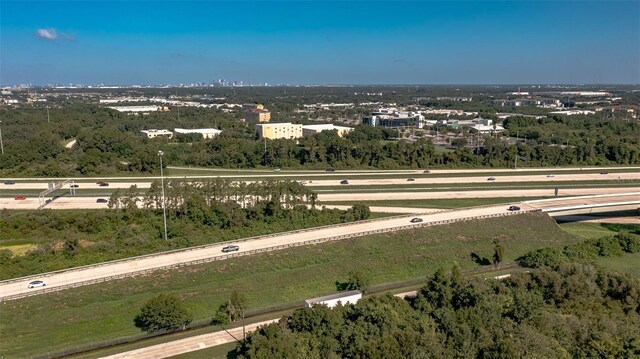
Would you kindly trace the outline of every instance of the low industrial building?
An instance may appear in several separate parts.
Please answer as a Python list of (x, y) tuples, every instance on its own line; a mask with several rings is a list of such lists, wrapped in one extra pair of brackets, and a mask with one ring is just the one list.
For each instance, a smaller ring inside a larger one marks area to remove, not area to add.
[(110, 106), (107, 108), (113, 109), (120, 112), (131, 113), (144, 113), (155, 112), (161, 110), (161, 107), (157, 106)]
[(256, 125), (256, 132), (259, 139), (295, 139), (302, 138), (303, 135), (302, 126), (301, 124), (283, 123), (263, 123)]
[(211, 128), (195, 129), (187, 129), (175, 128), (174, 131), (177, 134), (200, 134), (202, 135), (204, 139), (210, 139), (218, 135), (223, 131), (221, 130)]
[(156, 129), (151, 129), (147, 130), (140, 130), (141, 135), (148, 138), (153, 138), (162, 137), (169, 138), (169, 139), (173, 138), (173, 132), (169, 131), (165, 129), (158, 130)]
[(304, 136), (307, 136), (319, 133), (323, 131), (336, 131), (340, 137), (344, 137), (354, 129), (350, 127), (336, 126), (332, 124), (318, 124), (316, 125), (303, 125), (302, 128)]
[(305, 308), (311, 308), (316, 305), (325, 305), (330, 308), (334, 307), (340, 303), (343, 305), (350, 304), (356, 304), (362, 297), (362, 293), (356, 290), (348, 291), (326, 296), (309, 299), (305, 301)]
[(563, 110), (561, 111), (552, 111), (547, 113), (550, 115), (565, 115), (569, 116), (574, 115), (590, 115), (595, 114), (595, 111), (587, 110)]
[(498, 106), (505, 107), (516, 107), (527, 106), (550, 107), (559, 107), (563, 104), (560, 100), (551, 98), (520, 98), (522, 99), (502, 100), (492, 100), (491, 103)]
[(502, 132), (505, 130), (502, 125), (494, 124), (492, 119), (488, 119), (480, 118), (476, 118), (472, 120), (452, 120), (448, 121), (447, 125), (455, 128), (464, 127), (474, 130), (480, 133), (487, 133)]

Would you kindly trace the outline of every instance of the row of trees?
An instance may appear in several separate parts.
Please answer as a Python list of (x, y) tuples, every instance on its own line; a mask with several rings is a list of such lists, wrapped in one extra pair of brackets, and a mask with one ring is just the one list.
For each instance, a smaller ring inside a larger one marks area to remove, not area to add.
[(340, 306), (330, 309), (320, 306), (309, 309), (301, 309), (275, 323), (259, 328), (237, 347), (238, 358), (398, 358), (505, 358), (528, 357), (555, 358), (610, 357), (630, 358), (640, 356), (640, 281), (626, 276), (599, 271), (590, 264), (567, 263), (552, 268), (546, 267), (519, 274), (502, 281), (446, 275), (441, 269), (431, 276), (415, 298), (406, 300), (390, 296), (364, 298), (354, 305)]
[[(5, 155), (0, 157), (0, 175), (18, 174), (36, 176), (66, 176), (74, 174), (107, 174), (119, 172), (153, 173), (158, 171), (157, 151), (161, 148), (166, 154), (167, 162), (176, 165), (212, 166), (229, 168), (282, 167), (325, 168), (329, 166), (340, 168), (423, 168), (427, 166), (511, 166), (518, 155), (523, 166), (559, 165), (640, 164), (640, 124), (622, 119), (613, 119), (596, 116), (569, 117), (549, 116), (538, 119), (521, 117), (508, 118), (504, 123), (508, 135), (527, 139), (527, 143), (512, 146), (499, 137), (485, 136), (483, 148), (471, 149), (465, 148), (465, 138), (457, 138), (453, 144), (457, 148), (453, 151), (439, 151), (428, 139), (411, 142), (388, 141), (398, 137), (397, 131), (360, 125), (344, 139), (334, 133), (325, 132), (296, 141), (292, 140), (267, 141), (266, 152), (264, 142), (255, 140), (254, 124), (243, 123), (234, 118), (238, 116), (213, 109), (183, 109), (179, 120), (174, 113), (155, 113), (148, 116), (133, 116), (90, 105), (70, 105), (52, 111), (52, 122), (48, 124), (41, 109), (0, 109), (0, 114), (3, 118), (3, 133), (5, 141)], [(223, 131), (219, 137), (207, 141), (184, 137), (175, 139), (169, 147), (164, 139), (146, 139), (138, 135), (138, 130), (147, 128), (212, 127), (212, 122)], [(76, 145), (70, 149), (63, 146), (72, 139), (77, 139)]]
[(295, 181), (266, 181), (246, 184), (223, 179), (212, 179), (199, 182), (171, 181), (165, 184), (168, 221), (168, 241), (163, 240), (162, 198), (160, 185), (156, 182), (147, 190), (142, 192), (134, 187), (127, 190), (114, 192), (109, 201), (110, 210), (82, 211), (48, 211), (28, 212), (0, 211), (0, 243), (18, 243), (30, 244), (35, 247), (23, 255), (14, 255), (8, 250), (0, 251), (0, 278), (4, 279), (156, 252), (279, 232), (366, 219), (371, 215), (368, 206), (357, 204), (347, 211), (315, 207), (315, 194)]

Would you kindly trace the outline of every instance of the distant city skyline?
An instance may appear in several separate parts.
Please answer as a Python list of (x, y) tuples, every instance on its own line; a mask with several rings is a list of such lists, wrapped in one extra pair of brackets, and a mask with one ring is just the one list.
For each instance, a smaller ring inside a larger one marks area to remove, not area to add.
[(30, 84), (143, 85), (211, 83), (221, 78), (246, 83), (326, 85), (369, 84), (640, 84), (640, 2), (636, 1), (450, 2), (372, 2), (288, 1), (272, 2), (140, 1), (136, 2), (20, 1), (3, 0), (0, 4), (0, 85)]

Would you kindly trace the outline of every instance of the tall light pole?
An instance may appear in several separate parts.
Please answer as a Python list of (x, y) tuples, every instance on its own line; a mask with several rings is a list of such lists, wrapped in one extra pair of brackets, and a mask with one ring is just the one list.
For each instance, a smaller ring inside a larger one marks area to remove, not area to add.
[[(1, 125), (0, 127), (0, 151), (3, 156), (4, 154), (4, 150), (2, 136)], [(1, 120), (0, 123), (1, 124)]]
[(50, 123), (49, 108), (48, 106), (46, 107), (47, 111), (47, 122)]
[(167, 228), (166, 207), (166, 203), (165, 192), (163, 176), (163, 165), (162, 158), (164, 154), (164, 152), (162, 151), (158, 151), (158, 155), (160, 158), (160, 168), (161, 176), (162, 198), (163, 215), (164, 229), (164, 238), (166, 242), (168, 240), (167, 235)]

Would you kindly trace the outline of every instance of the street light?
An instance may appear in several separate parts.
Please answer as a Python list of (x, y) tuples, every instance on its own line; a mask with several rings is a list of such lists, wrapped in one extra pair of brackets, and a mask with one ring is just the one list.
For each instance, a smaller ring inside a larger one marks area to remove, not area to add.
[(161, 176), (162, 198), (163, 215), (164, 229), (164, 238), (166, 242), (167, 240), (167, 228), (166, 207), (166, 203), (165, 192), (163, 176), (163, 165), (162, 158), (164, 154), (164, 152), (162, 151), (158, 151), (158, 155), (160, 158), (160, 168)]
[[(2, 136), (1, 125), (0, 127), (0, 151), (3, 156), (4, 154), (4, 149), (3, 145)], [(3, 121), (0, 121), (0, 125), (1, 123)]]

